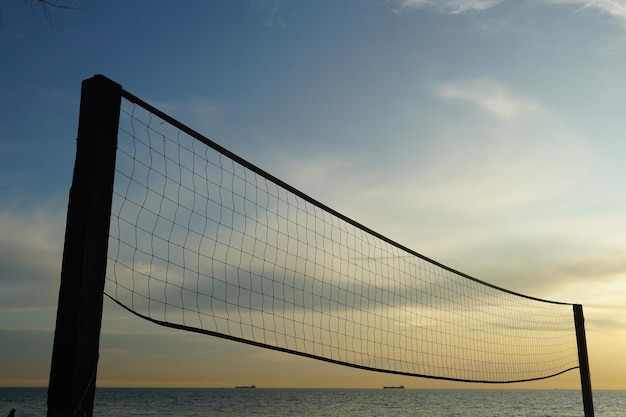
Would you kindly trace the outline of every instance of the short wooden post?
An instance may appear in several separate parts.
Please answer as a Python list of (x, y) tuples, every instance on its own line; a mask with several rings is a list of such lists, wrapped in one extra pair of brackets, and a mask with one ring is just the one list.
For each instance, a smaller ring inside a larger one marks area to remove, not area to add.
[(103, 76), (98, 75), (82, 82), (76, 157), (72, 184), (70, 189), (56, 324), (48, 392), (48, 417), (92, 416), (100, 335), (113, 185), (121, 95), (121, 86)]
[(575, 304), (573, 307), (575, 323), (578, 350), (580, 375), (584, 409), (584, 417), (594, 417), (594, 413), (591, 383), (586, 340), (586, 335), (584, 323), (583, 309), (581, 304)]

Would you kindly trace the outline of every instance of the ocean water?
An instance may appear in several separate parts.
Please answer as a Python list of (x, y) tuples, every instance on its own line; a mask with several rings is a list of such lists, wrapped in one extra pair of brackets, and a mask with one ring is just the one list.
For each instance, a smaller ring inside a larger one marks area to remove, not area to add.
[[(327, 417), (351, 416), (370, 417), (391, 416), (395, 417), (414, 416), (445, 417), (580, 417), (584, 415), (581, 392), (577, 391), (557, 390), (429, 390), (406, 389), (402, 390), (366, 389), (187, 389), (97, 388), (94, 416), (158, 416), (195, 417), (208, 416)], [(17, 409), (16, 417), (46, 416), (46, 388), (0, 388), (0, 416), (8, 414), (11, 408)], [(626, 415), (626, 391), (593, 391), (596, 417), (622, 417)]]

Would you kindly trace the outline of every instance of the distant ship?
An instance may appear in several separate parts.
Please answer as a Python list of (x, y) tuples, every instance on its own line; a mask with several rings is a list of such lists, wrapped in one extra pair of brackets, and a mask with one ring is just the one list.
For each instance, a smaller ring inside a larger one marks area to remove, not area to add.
[(254, 385), (250, 385), (248, 386), (237, 386), (234, 388), (241, 389), (253, 389), (257, 387)]
[(404, 385), (401, 385), (397, 386), (384, 386), (383, 389), (403, 389), (405, 388)]

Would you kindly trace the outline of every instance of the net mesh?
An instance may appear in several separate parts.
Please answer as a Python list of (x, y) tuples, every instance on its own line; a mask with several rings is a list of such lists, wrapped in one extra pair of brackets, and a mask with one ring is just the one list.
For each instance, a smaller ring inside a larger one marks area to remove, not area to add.
[(502, 383), (546, 378), (579, 367), (572, 305), (546, 302), (499, 289), (445, 267), (407, 249), (337, 213), (228, 152), (151, 107), (127, 94), (122, 102), (108, 257), (106, 295), (139, 316), (163, 325), (199, 332), (355, 367), (398, 374), (454, 380)]

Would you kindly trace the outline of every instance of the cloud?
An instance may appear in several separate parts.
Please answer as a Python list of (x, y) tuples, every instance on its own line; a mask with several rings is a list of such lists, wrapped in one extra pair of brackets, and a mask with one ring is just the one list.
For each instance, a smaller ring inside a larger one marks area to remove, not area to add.
[(582, 9), (589, 9), (598, 11), (604, 13), (621, 20), (623, 24), (626, 24), (626, 2), (623, 0), (550, 0), (551, 3), (559, 5), (566, 5), (578, 6)]
[(476, 11), (482, 11), (493, 7), (501, 3), (503, 0), (401, 0), (397, 2), (399, 7), (396, 11), (423, 9), (432, 9), (439, 13), (450, 14), (463, 14)]
[(63, 245), (63, 235), (64, 217), (63, 213), (52, 208), (43, 207), (37, 210), (16, 212), (7, 210), (0, 212), (0, 245), (0, 304), (3, 311), (19, 309), (37, 308), (54, 305), (56, 301), (61, 265), (61, 260)]
[[(397, 7), (393, 10), (397, 13), (414, 10), (425, 9), (433, 10), (439, 13), (457, 15), (484, 11), (492, 8), (504, 2), (506, 0), (396, 0)], [(610, 16), (618, 20), (626, 26), (626, 1), (622, 0), (549, 0), (545, 3), (563, 6), (572, 6), (577, 7), (581, 10), (593, 10)]]
[[(415, 133), (415, 142), (402, 142), (402, 153), (393, 153), (393, 166), (379, 169), (381, 155), (357, 156), (332, 155), (321, 158), (299, 158), (292, 156), (281, 156), (274, 166), (280, 171), (279, 177), (288, 179), (293, 185), (371, 228), (430, 256), (437, 258), (442, 254), (461, 249), (477, 236), (494, 242), (493, 230), (503, 227), (508, 231), (520, 220), (540, 216), (543, 209), (558, 204), (559, 199), (568, 198), (596, 166), (595, 154), (592, 146), (562, 120), (558, 113), (534, 97), (519, 93), (514, 87), (490, 79), (482, 78), (447, 81), (427, 88), (442, 100), (441, 117), (435, 130), (424, 133), (423, 126)], [(426, 134), (429, 146), (424, 146)]]
[[(502, 279), (499, 283), (506, 288), (515, 283), (515, 289), (535, 295), (549, 295), (553, 287), (569, 280), (585, 281), (584, 277), (562, 267), (572, 263), (565, 255), (554, 257), (554, 247), (591, 237), (590, 231), (598, 227), (598, 218), (591, 218), (579, 227), (583, 207), (574, 213), (565, 201), (576, 201), (579, 190), (589, 172), (597, 168), (593, 146), (564, 122), (557, 112), (534, 97), (521, 93), (513, 87), (490, 79), (448, 80), (429, 89), (446, 105), (441, 107), (444, 121), (430, 139), (432, 146), (426, 149), (418, 142), (405, 146), (401, 155), (395, 157), (393, 168), (377, 170), (377, 159), (359, 162), (331, 156), (315, 161), (283, 158), (284, 177), (292, 179), (296, 186), (320, 196), (333, 207), (379, 232), (426, 255), (460, 270), (487, 280)], [(540, 265), (532, 266), (536, 256), (547, 256)], [(536, 272), (537, 278), (526, 278), (529, 270)], [(572, 253), (585, 253), (581, 248), (575, 248)], [(517, 263), (521, 251), (523, 261)], [(428, 158), (418, 158), (427, 153)]]
[(524, 116), (535, 114), (542, 112), (542, 107), (537, 101), (516, 95), (507, 87), (488, 79), (471, 79), (465, 81), (441, 84), (435, 87), (435, 93), (439, 98), (450, 101), (459, 101), (468, 103), (477, 107), (501, 119), (508, 120), (517, 119)]
[(265, 14), (265, 27), (272, 28), (278, 26), (286, 30), (287, 26), (285, 19), (282, 16), (282, 11), (284, 4), (284, 0), (255, 0), (251, 3), (255, 13)]

